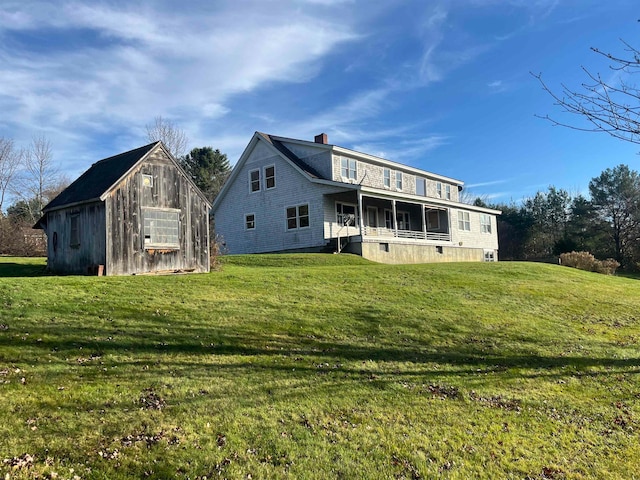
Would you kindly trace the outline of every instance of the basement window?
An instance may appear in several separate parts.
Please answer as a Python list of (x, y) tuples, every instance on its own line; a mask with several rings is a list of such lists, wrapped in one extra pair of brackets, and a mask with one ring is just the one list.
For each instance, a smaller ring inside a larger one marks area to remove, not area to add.
[(494, 262), (495, 260), (495, 251), (493, 250), (485, 250), (484, 253), (484, 261), (487, 262)]
[(153, 248), (179, 249), (180, 245), (179, 240), (180, 223), (179, 216), (180, 210), (174, 209), (147, 208), (143, 210), (144, 232), (144, 248), (148, 249)]

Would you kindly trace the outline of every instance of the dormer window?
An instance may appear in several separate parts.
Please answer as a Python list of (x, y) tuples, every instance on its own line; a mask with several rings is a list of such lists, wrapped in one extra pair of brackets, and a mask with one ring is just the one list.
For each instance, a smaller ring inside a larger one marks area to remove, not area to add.
[(357, 180), (357, 165), (356, 160), (347, 158), (342, 156), (341, 161), (341, 176), (346, 179), (353, 180)]

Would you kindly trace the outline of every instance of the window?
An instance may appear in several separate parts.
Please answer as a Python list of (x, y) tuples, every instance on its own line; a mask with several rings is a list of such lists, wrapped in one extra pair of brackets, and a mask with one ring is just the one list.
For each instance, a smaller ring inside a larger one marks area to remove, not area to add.
[(484, 253), (484, 261), (487, 262), (494, 262), (495, 260), (495, 254), (494, 250), (485, 250)]
[(245, 216), (245, 228), (246, 230), (250, 230), (255, 229), (255, 214), (248, 214), (246, 215)]
[(336, 222), (341, 226), (353, 226), (357, 225), (357, 210), (356, 205), (340, 203), (336, 203)]
[(148, 174), (143, 174), (142, 176), (143, 186), (148, 188), (153, 187), (153, 176)]
[(459, 211), (458, 212), (458, 226), (459, 230), (471, 231), (470, 224), (470, 219), (469, 212)]
[(430, 229), (439, 229), (440, 227), (440, 223), (439, 212), (436, 210), (427, 210), (427, 228)]
[(402, 172), (396, 172), (396, 189), (398, 190), (402, 190), (403, 186)]
[(441, 254), (443, 254), (443, 247), (441, 246), (437, 246), (435, 247), (436, 249), (436, 253)]
[(410, 217), (408, 212), (402, 211), (397, 211), (397, 221), (398, 229), (401, 230), (411, 230), (410, 223)]
[(175, 209), (152, 209), (148, 208), (143, 210), (144, 248), (158, 247), (178, 249), (180, 245), (179, 240), (179, 231), (180, 227), (179, 216), (180, 211)]
[(392, 214), (392, 210), (385, 209), (385, 228), (389, 229), (393, 229), (394, 227)]
[(451, 185), (447, 185), (449, 184), (445, 185), (445, 197), (447, 200), (451, 200)]
[(308, 204), (291, 207), (286, 208), (287, 226), (288, 230), (305, 228), (309, 226), (309, 209)]
[(70, 217), (70, 247), (78, 247), (80, 244), (79, 218), (80, 217), (79, 213), (72, 213)]
[(264, 168), (265, 187), (266, 189), (270, 189), (275, 188), (276, 184), (275, 183), (275, 167), (276, 166), (272, 165)]
[(481, 214), (480, 217), (481, 232), (484, 233), (492, 233), (491, 222), (491, 216), (486, 214)]
[(251, 192), (255, 192), (260, 191), (260, 170), (253, 170), (249, 172), (250, 176), (250, 190)]
[(389, 252), (389, 243), (380, 243), (379, 246), (380, 251), (385, 252)]
[(425, 196), (426, 196), (426, 181), (425, 179), (420, 177), (416, 177), (416, 195)]
[(357, 165), (355, 160), (343, 157), (341, 159), (341, 173), (342, 177), (355, 180), (357, 179)]
[(384, 187), (386, 188), (390, 188), (391, 182), (391, 173), (390, 169), (386, 169), (386, 167), (383, 171), (383, 175)]
[(436, 193), (438, 198), (442, 198), (442, 184), (441, 182), (437, 182), (436, 185)]

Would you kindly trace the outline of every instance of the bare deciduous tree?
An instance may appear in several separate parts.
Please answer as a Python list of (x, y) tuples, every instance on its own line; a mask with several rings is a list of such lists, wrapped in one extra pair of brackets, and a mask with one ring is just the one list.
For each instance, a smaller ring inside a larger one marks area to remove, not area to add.
[(584, 68), (588, 81), (581, 84), (582, 90), (575, 90), (561, 83), (561, 93), (554, 92), (542, 79), (541, 74), (532, 74), (540, 83), (545, 91), (551, 95), (557, 106), (561, 107), (564, 112), (577, 115), (586, 119), (588, 125), (582, 126), (560, 121), (547, 115), (537, 115), (549, 121), (554, 125), (562, 126), (582, 131), (607, 133), (613, 137), (633, 143), (640, 144), (640, 89), (628, 81), (629, 77), (640, 72), (640, 51), (623, 41), (625, 48), (625, 57), (619, 57), (592, 47), (592, 51), (604, 57), (610, 61), (609, 68), (612, 74), (610, 79), (605, 80), (599, 73), (595, 74)]
[(22, 158), (23, 152), (15, 148), (13, 139), (0, 137), (0, 214), (3, 210), (3, 205), (6, 195), (10, 188), (18, 170)]
[(169, 120), (163, 119), (160, 115), (154, 119), (154, 123), (146, 126), (148, 140), (151, 142), (162, 141), (165, 146), (176, 159), (180, 158), (185, 154), (187, 147), (187, 138), (185, 132)]
[(62, 178), (59, 173), (59, 168), (54, 162), (50, 142), (46, 137), (41, 135), (33, 138), (30, 148), (23, 154), (22, 169), (16, 183), (15, 194), (34, 210), (29, 212), (34, 223), (41, 214), (42, 209), (45, 205), (46, 201), (50, 199), (48, 194), (51, 189), (58, 186)]

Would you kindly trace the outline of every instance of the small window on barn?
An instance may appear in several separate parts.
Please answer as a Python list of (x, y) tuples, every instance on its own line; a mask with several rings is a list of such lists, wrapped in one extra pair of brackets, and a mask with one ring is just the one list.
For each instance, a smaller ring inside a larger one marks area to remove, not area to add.
[(161, 248), (176, 249), (180, 248), (179, 237), (180, 224), (179, 219), (179, 210), (173, 209), (143, 209), (144, 227), (144, 248)]
[(152, 175), (144, 174), (142, 175), (143, 185), (143, 186), (149, 188), (153, 187), (153, 177)]
[(264, 168), (265, 187), (266, 189), (270, 189), (275, 188), (276, 185), (275, 180), (275, 167), (276, 166), (272, 165)]
[(70, 247), (79, 247), (80, 245), (79, 217), (80, 217), (79, 213), (72, 213), (70, 217)]
[(250, 178), (250, 192), (255, 192), (260, 191), (260, 171), (259, 169), (257, 170), (253, 170), (249, 172)]

